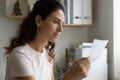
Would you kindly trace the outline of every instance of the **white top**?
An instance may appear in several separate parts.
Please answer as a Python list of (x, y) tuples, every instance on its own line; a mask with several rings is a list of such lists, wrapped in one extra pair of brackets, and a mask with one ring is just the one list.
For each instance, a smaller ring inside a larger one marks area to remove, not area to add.
[(53, 65), (49, 63), (48, 58), (48, 53), (46, 49), (44, 49), (43, 53), (40, 53), (31, 48), (30, 46), (26, 44), (26, 45), (21, 46), (14, 49), (10, 55), (8, 56), (7, 60), (6, 75), (5, 80), (16, 80), (15, 77), (20, 77), (34, 75), (35, 79), (36, 80), (52, 80), (52, 71), (53, 71), (52, 69)]

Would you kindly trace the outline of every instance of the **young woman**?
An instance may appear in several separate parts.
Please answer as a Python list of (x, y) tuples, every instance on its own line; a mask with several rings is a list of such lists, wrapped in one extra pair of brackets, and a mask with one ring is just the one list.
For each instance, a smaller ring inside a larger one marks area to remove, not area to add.
[[(40, 0), (35, 2), (33, 9), (29, 14), (23, 21), (18, 32), (18, 33), (15, 38), (12, 39), (9, 46), (7, 47), (6, 48), (6, 56), (7, 60), (6, 71), (6, 80), (54, 80), (53, 69), (54, 56), (54, 52), (55, 42), (60, 35), (63, 30), (64, 18), (65, 18), (64, 13), (64, 11), (63, 7), (58, 1), (54, 0)], [(89, 70), (90, 66), (90, 59), (88, 58), (82, 58), (84, 59), (77, 60), (65, 74), (63, 78), (63, 80), (74, 80), (81, 79), (86, 76)]]

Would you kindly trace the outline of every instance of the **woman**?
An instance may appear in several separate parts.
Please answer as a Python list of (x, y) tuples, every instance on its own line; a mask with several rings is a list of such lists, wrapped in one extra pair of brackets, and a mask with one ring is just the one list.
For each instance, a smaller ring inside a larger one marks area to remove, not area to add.
[[(7, 63), (6, 72), (6, 80), (54, 80), (53, 68), (54, 56), (54, 52), (55, 42), (60, 35), (63, 30), (64, 18), (64, 11), (63, 7), (58, 1), (52, 0), (39, 0), (38, 2), (37, 0), (33, 8), (33, 9), (28, 16), (24, 19), (22, 24), (20, 26), (19, 32), (16, 37), (12, 39), (9, 46), (7, 47), (6, 48)], [(89, 70), (90, 66), (90, 62), (89, 58), (83, 58), (75, 62), (71, 67), (65, 74), (63, 78), (63, 80), (72, 80), (81, 79), (86, 76)]]

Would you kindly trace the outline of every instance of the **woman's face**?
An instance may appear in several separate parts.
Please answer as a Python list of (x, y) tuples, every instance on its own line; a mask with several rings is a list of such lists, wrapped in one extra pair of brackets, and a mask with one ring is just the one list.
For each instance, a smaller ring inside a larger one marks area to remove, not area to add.
[(41, 20), (40, 22), (40, 26), (39, 35), (44, 39), (47, 41), (55, 42), (60, 35), (63, 30), (64, 19), (65, 15), (64, 17), (64, 12), (62, 10), (58, 10), (56, 11), (52, 13), (50, 13), (52, 14), (48, 16), (45, 20)]

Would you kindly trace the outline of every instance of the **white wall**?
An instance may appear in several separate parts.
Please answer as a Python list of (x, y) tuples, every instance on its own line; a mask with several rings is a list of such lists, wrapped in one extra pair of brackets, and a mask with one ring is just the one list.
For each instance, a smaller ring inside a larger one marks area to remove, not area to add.
[(61, 64), (59, 65), (62, 66), (65, 62), (65, 49), (70, 47), (74, 47), (72, 46), (75, 45), (83, 42), (83, 41), (87, 42), (88, 40), (88, 32), (87, 27), (64, 27), (64, 30), (61, 36), (58, 40), (56, 44), (56, 54), (57, 52), (56, 57), (56, 61)]
[[(22, 20), (18, 19), (14, 19), (6, 18), (5, 15), (5, 0), (0, 0), (0, 80), (4, 80), (5, 70), (5, 61), (4, 54), (5, 52), (3, 48), (5, 46), (8, 44), (10, 38), (15, 34), (17, 29), (18, 29), (19, 25), (20, 24)], [(88, 40), (87, 31), (88, 33), (88, 28), (86, 27), (64, 27), (64, 31), (60, 38), (59, 39), (56, 44), (57, 45), (56, 48), (56, 56), (57, 62), (59, 62), (61, 67), (62, 66), (63, 66), (65, 59), (65, 49), (66, 47), (70, 47), (72, 44), (81, 43), (82, 41), (86, 41)], [(31, 0), (30, 4), (33, 1)]]
[(18, 25), (21, 21), (22, 20), (9, 19), (5, 18), (5, 14), (4, 16), (5, 12), (5, 10), (4, 5), (5, 7), (4, 3), (5, 5), (4, 1), (6, 0), (0, 0), (0, 80), (6, 80), (4, 79), (5, 69), (5, 61), (4, 52), (5, 54), (3, 47), (5, 47), (7, 44), (11, 36), (13, 36), (16, 32), (17, 27), (18, 29)]
[(113, 14), (114, 18), (114, 51), (115, 57), (114, 55), (115, 63), (115, 76), (116, 80), (120, 80), (120, 68), (119, 70), (120, 66), (120, 61), (119, 63), (120, 59), (120, 4), (119, 6), (120, 0), (114, 0), (114, 16)]
[(108, 52), (108, 56), (109, 72), (109, 79), (107, 80), (114, 80), (114, 61), (113, 46), (113, 0), (93, 0), (93, 18), (94, 16), (93, 21), (93, 26), (88, 29), (89, 36), (88, 40), (89, 38), (89, 42), (90, 41), (95, 38), (104, 39), (108, 39), (109, 41), (108, 46), (107, 44)]

